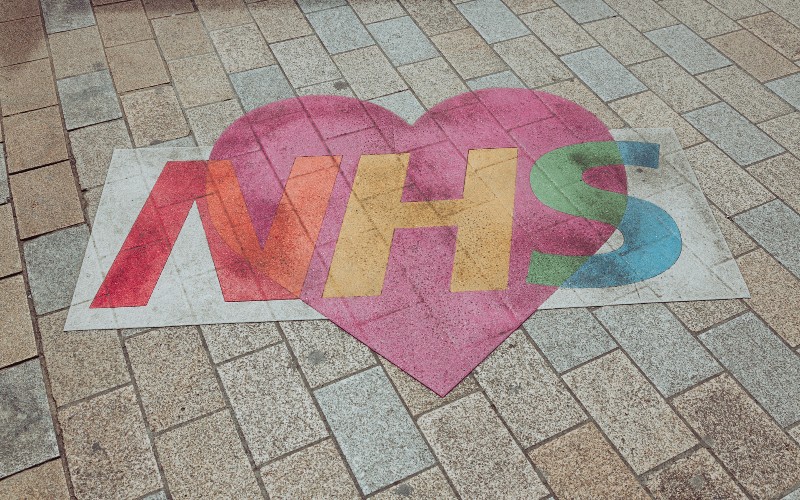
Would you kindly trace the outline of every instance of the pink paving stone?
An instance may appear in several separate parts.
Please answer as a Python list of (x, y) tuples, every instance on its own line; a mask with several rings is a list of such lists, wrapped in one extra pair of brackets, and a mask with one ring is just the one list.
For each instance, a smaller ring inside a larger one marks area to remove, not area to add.
[[(232, 159), (251, 215), (258, 213), (257, 232), (265, 237), (290, 168), (296, 156), (342, 155), (342, 163), (302, 294), (302, 300), (441, 396), (447, 394), (548, 298), (557, 288), (525, 283), (532, 249), (568, 254), (595, 253), (615, 229), (602, 223), (577, 219), (546, 207), (533, 195), (529, 182), (531, 165), (545, 153), (568, 144), (613, 140), (606, 127), (596, 117), (575, 103), (541, 92), (518, 89), (488, 89), (456, 96), (439, 104), (412, 125), (380, 106), (345, 97), (313, 96), (290, 99), (258, 108), (232, 124), (215, 144), (210, 159)], [(395, 233), (382, 294), (374, 297), (323, 298), (322, 294), (360, 156), (364, 154), (411, 153), (403, 201), (416, 201), (460, 198), (463, 192), (465, 166), (468, 149), (517, 147), (519, 156), (508, 289), (497, 291), (451, 293), (449, 289), (457, 231), (453, 228), (400, 229)], [(584, 176), (596, 188), (625, 193), (627, 180), (620, 164)], [(261, 173), (256, 173), (258, 162), (253, 163), (254, 137), (261, 146)], [(262, 172), (271, 168), (275, 175)]]

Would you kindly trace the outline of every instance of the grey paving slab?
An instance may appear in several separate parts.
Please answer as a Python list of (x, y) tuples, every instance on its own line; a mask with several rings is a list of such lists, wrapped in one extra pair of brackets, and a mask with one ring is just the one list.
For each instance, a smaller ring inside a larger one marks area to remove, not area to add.
[(749, 312), (699, 335), (701, 340), (755, 399), (784, 427), (800, 421), (800, 356), (794, 352), (756, 316)]
[(561, 60), (604, 101), (609, 101), (647, 90), (646, 86), (642, 83), (619, 62), (610, 55), (604, 48), (595, 47), (578, 52), (562, 56)]
[(317, 37), (313, 35), (272, 44), (271, 49), (290, 81), (295, 88), (307, 86), (340, 78), (341, 74), (322, 45)]
[(440, 54), (427, 37), (409, 16), (401, 17), (367, 25), (369, 31), (394, 65), (398, 66), (436, 57)]
[(567, 309), (539, 310), (522, 324), (524, 328), (539, 347), (557, 371), (563, 372), (612, 350), (618, 346), (586, 308), (573, 308)]
[(28, 278), (35, 309), (38, 314), (43, 314), (69, 306), (86, 249), (89, 233), (87, 226), (83, 224), (47, 234), (23, 243), (23, 251), (28, 273)]
[(303, 12), (308, 13), (314, 12), (331, 8), (345, 5), (347, 4), (346, 0), (296, 0)]
[(508, 70), (472, 79), (466, 82), (470, 89), (477, 90), (488, 88), (526, 88), (525, 84), (511, 71)]
[(168, 498), (165, 493), (164, 490), (160, 490), (146, 496), (141, 499), (144, 500), (168, 500)]
[(47, 33), (53, 33), (67, 31), (85, 27), (95, 25), (95, 19), (92, 10), (90, 0), (41, 0), (42, 13), (44, 18)]
[(10, 193), (8, 181), (8, 175), (6, 165), (5, 157), (4, 148), (2, 143), (0, 143), (0, 204), (3, 204), (9, 201)]
[(395, 93), (385, 96), (373, 99), (370, 101), (390, 110), (404, 119), (409, 123), (413, 123), (421, 116), (425, 113), (425, 109), (412, 92), (407, 90)]
[(777, 199), (743, 213), (734, 218), (735, 222), (768, 252), (794, 274), (800, 278), (800, 216), (783, 202)]
[(353, 10), (348, 6), (344, 6), (307, 14), (308, 19), (322, 42), (330, 53), (335, 54), (373, 45), (374, 41)]
[(721, 367), (701, 345), (662, 304), (638, 304), (632, 305), (605, 307), (595, 312), (600, 321), (605, 325), (617, 341), (664, 396), (669, 397), (721, 371)]
[(686, 26), (681, 24), (667, 27), (644, 33), (648, 38), (683, 67), (692, 74), (696, 74), (727, 66), (731, 64), (729, 60)]
[(348, 463), (364, 493), (369, 494), (385, 486), (431, 466), (435, 461), (423, 438), (382, 369), (376, 367), (317, 390), (315, 396)]
[(95, 72), (76, 76), (56, 81), (66, 128), (70, 130), (122, 117), (122, 113), (112, 79), (108, 70)]
[(33, 466), (59, 455), (57, 443), (39, 361), (38, 358), (0, 370), (0, 479), (19, 471)]
[(553, 0), (559, 6), (578, 23), (585, 23), (615, 16), (618, 14), (602, 0)]
[(739, 164), (745, 166), (775, 155), (785, 150), (765, 133), (732, 108), (729, 104), (721, 102), (692, 111), (683, 115), (686, 120), (707, 137)]
[(797, 109), (800, 110), (800, 73), (789, 76), (766, 83), (767, 87)]
[(230, 75), (231, 82), (246, 112), (266, 104), (295, 96), (293, 89), (277, 65), (255, 69)]
[(458, 4), (458, 8), (464, 16), (475, 28), (482, 37), (490, 44), (526, 35), (530, 33), (522, 21), (500, 0), (474, 0), (469, 2)]

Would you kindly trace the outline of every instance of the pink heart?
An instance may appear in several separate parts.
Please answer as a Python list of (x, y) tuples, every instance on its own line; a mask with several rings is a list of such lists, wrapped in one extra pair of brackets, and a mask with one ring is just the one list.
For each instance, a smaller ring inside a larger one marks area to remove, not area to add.
[[(258, 108), (233, 123), (216, 142), (210, 159), (232, 159), (251, 217), (263, 245), (295, 157), (341, 155), (342, 162), (301, 296), (302, 300), (442, 397), (463, 379), (558, 288), (525, 283), (532, 250), (569, 255), (592, 255), (612, 234), (614, 227), (564, 214), (542, 204), (533, 194), (529, 178), (532, 164), (543, 154), (560, 147), (583, 142), (613, 140), (605, 125), (581, 106), (552, 94), (520, 89), (488, 89), (456, 96), (438, 104), (412, 125), (380, 106), (350, 98), (331, 96), (310, 96), (285, 100)], [(469, 149), (519, 148), (508, 288), (500, 291), (449, 292), (456, 236), (453, 227), (398, 229), (394, 235), (383, 290), (380, 296), (337, 298), (323, 298), (323, 291), (359, 160), (362, 154), (411, 153), (403, 201), (458, 199), (463, 195), (466, 159)], [(627, 180), (622, 165), (589, 170), (583, 179), (595, 187), (624, 194)]]

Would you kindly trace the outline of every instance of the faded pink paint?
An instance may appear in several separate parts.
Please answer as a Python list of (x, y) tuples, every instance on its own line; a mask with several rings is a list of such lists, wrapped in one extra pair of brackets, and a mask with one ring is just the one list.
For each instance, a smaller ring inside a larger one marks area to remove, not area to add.
[[(224, 132), (213, 148), (211, 159), (232, 159), (259, 238), (264, 242), (295, 156), (342, 155), (342, 163), (301, 296), (302, 300), (441, 396), (445, 395), (543, 303), (557, 288), (525, 283), (531, 251), (579, 255), (593, 254), (615, 230), (612, 226), (563, 214), (540, 203), (528, 185), (533, 162), (548, 151), (575, 143), (613, 140), (603, 123), (581, 106), (551, 94), (519, 89), (488, 89), (456, 96), (437, 105), (412, 125), (380, 106), (344, 97), (314, 96), (290, 99), (258, 108), (236, 121)], [(461, 198), (468, 149), (504, 148), (517, 147), (519, 151), (511, 261), (508, 290), (450, 293), (449, 288), (455, 245), (456, 228), (399, 229), (395, 233), (382, 295), (375, 297), (323, 298), (322, 294), (359, 158), (365, 154), (411, 153), (404, 201)], [(586, 174), (585, 179), (597, 188), (625, 193), (626, 181), (623, 166), (610, 166)]]

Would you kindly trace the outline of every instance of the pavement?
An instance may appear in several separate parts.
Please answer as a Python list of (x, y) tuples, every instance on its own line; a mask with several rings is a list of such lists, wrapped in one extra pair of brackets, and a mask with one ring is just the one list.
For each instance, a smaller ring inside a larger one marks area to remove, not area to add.
[[(473, 0), (452, 4), (443, 0), (281, 0), (246, 3), (240, 0), (0, 0), (0, 498), (755, 498), (800, 499), (800, 25), (796, 0)], [(541, 90), (580, 104), (610, 129), (667, 129), (697, 185), (719, 243), (717, 255), (732, 257), (750, 297), (689, 301), (677, 280), (648, 303), (607, 302), (537, 311), (443, 398), (326, 319), (197, 324), (63, 331), (95, 223), (113, 221), (114, 203), (101, 203), (114, 150), (207, 149), (244, 113), (293, 96), (336, 95), (373, 102), (411, 123), (442, 102), (470, 91), (497, 87)]]

